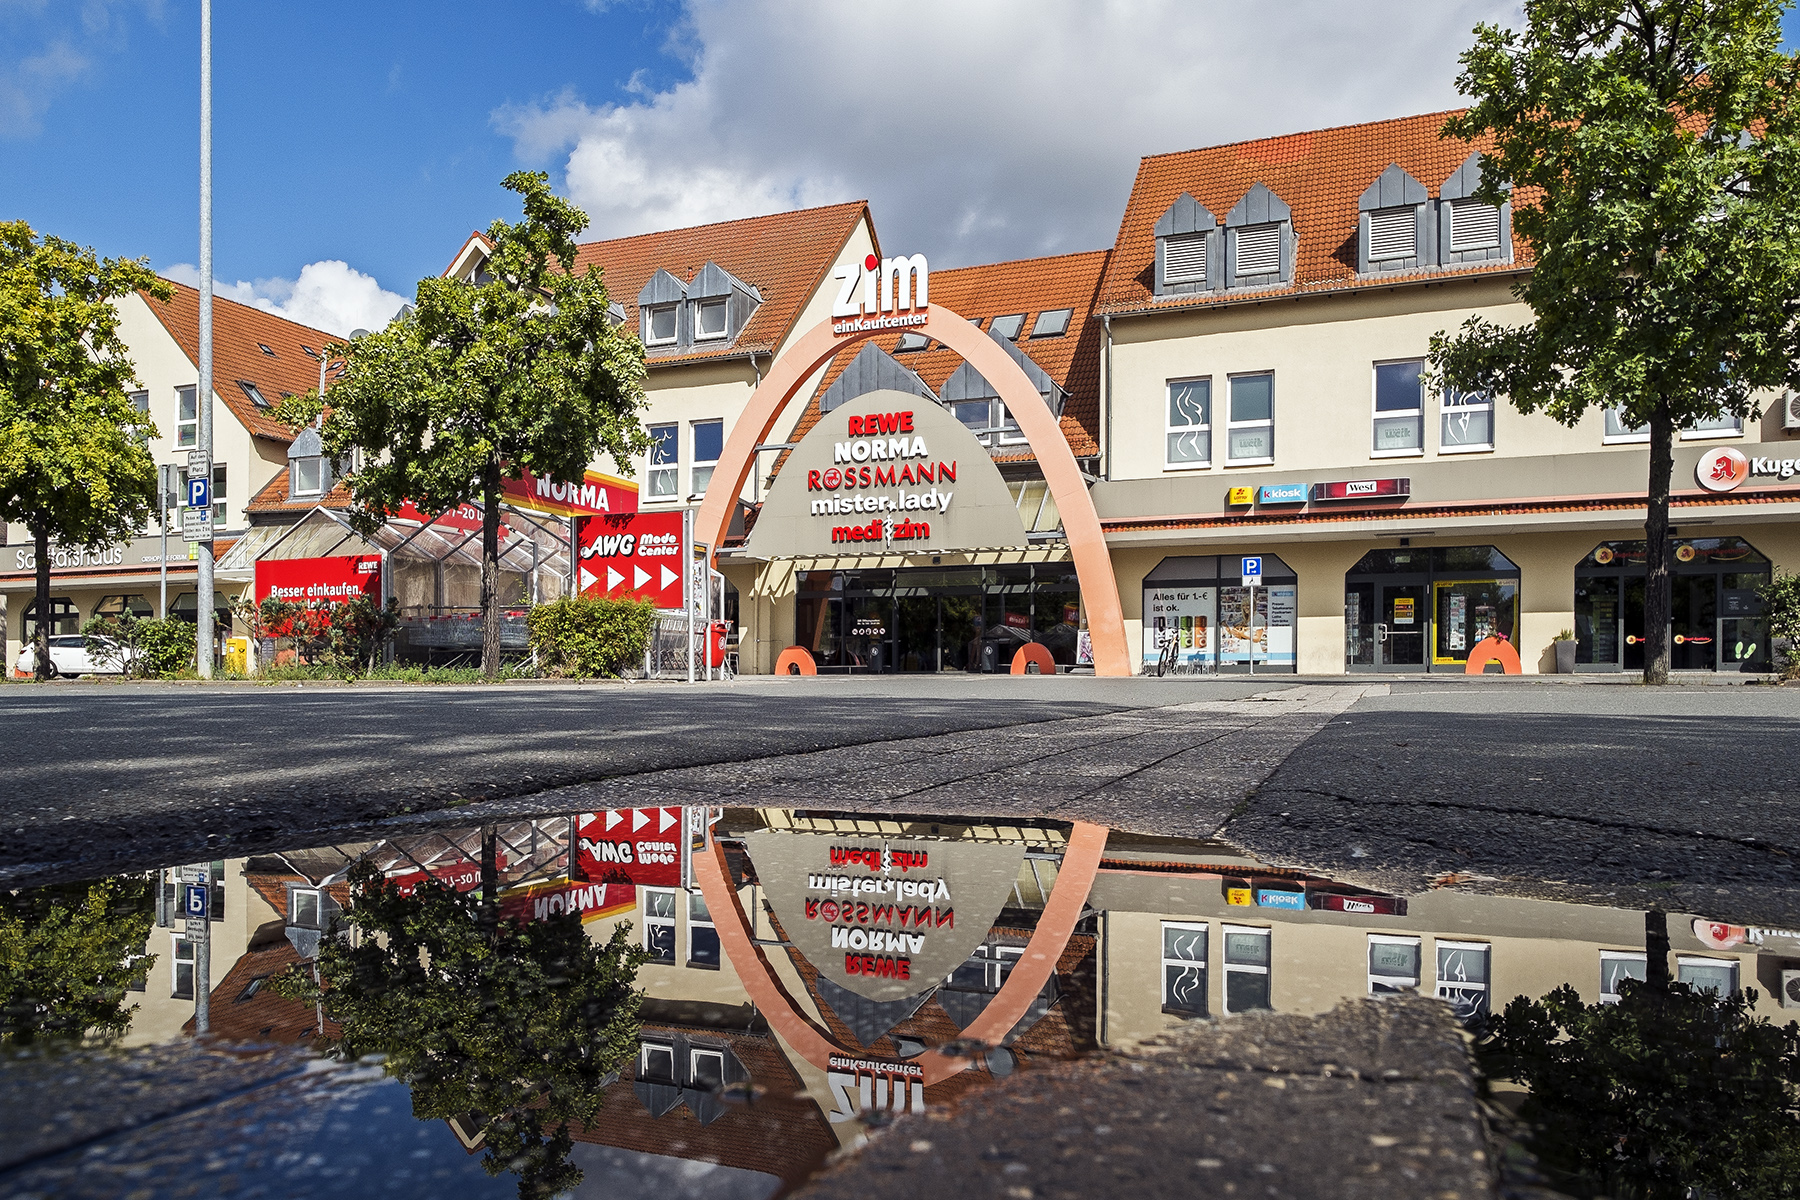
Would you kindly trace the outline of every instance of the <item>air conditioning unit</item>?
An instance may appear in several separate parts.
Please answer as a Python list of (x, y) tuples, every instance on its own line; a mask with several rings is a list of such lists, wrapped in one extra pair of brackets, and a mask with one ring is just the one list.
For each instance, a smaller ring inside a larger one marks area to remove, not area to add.
[(1781, 973), (1781, 1007), (1786, 1008), (1793, 1008), (1800, 1009), (1800, 970), (1794, 969), (1783, 969)]
[(1783, 399), (1783, 430), (1800, 430), (1800, 392), (1788, 392)]

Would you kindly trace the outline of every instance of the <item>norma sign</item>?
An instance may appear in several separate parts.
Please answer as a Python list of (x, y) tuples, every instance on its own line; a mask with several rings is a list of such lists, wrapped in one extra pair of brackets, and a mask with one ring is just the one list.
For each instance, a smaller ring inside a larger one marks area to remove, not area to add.
[(650, 601), (663, 610), (683, 608), (684, 515), (680, 511), (668, 512), (643, 512), (583, 519), (578, 535), (578, 591), (586, 596)]
[(834, 274), (841, 286), (832, 308), (833, 332), (840, 335), (871, 330), (923, 325), (928, 317), (929, 267), (923, 253), (882, 259), (870, 253), (859, 263), (853, 262), (840, 265)]
[(271, 597), (290, 603), (311, 604), (344, 603), (364, 594), (379, 603), (381, 592), (381, 558), (376, 554), (293, 559), (263, 559), (255, 563), (254, 594), (258, 603)]
[(1410, 478), (1389, 478), (1383, 479), (1319, 483), (1312, 485), (1311, 497), (1312, 501), (1348, 501), (1372, 499), (1402, 499), (1410, 496)]
[(684, 835), (683, 810), (677, 806), (652, 808), (619, 809), (583, 814), (578, 821), (578, 870), (590, 881), (665, 887), (681, 885), (681, 840)]
[(611, 515), (631, 513), (638, 511), (638, 488), (634, 482), (589, 470), (582, 481), (566, 484), (555, 483), (551, 479), (526, 472), (522, 478), (502, 482), (503, 500), (515, 508), (560, 516)]

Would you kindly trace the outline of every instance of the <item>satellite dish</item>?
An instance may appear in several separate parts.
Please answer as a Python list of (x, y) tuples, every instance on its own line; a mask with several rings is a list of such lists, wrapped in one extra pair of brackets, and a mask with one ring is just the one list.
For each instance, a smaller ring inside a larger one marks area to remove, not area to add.
[(349, 336), (353, 339), (368, 335), (370, 331), (364, 328), (358, 328), (351, 331)]

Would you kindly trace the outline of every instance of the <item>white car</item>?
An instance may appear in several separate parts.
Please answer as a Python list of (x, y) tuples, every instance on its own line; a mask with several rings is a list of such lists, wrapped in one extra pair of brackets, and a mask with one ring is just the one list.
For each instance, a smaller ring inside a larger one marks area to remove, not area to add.
[[(92, 674), (122, 674), (122, 666), (116, 657), (100, 663), (89, 654), (86, 644), (87, 639), (80, 635), (54, 635), (48, 638), (52, 675), (72, 678)], [(16, 670), (21, 675), (35, 675), (35, 643), (26, 643), (17, 659)]]

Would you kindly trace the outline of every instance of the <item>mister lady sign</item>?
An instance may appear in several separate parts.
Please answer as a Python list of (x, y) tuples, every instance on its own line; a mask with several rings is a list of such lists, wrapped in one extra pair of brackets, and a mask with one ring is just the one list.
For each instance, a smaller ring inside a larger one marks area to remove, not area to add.
[(987, 451), (966, 427), (934, 400), (895, 390), (869, 392), (825, 415), (797, 446), (772, 488), (744, 549), (746, 556), (763, 559), (873, 553), (919, 553), (1026, 546), (1028, 539), (1011, 493)]
[(896, 839), (765, 830), (744, 836), (760, 882), (787, 938), (829, 980), (869, 1000), (893, 1002), (936, 987), (983, 942), (1017, 882), (1025, 850), (1023, 843)]

